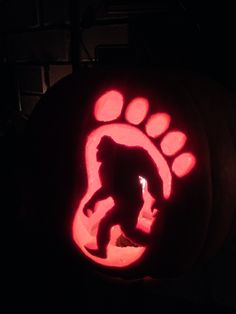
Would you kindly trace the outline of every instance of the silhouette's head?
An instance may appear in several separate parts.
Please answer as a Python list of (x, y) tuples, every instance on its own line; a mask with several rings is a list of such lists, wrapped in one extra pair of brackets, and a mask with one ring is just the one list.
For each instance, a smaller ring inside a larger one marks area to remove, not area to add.
[(97, 147), (98, 150), (97, 155), (97, 160), (100, 161), (104, 161), (108, 159), (108, 158), (110, 159), (112, 155), (113, 155), (117, 144), (113, 141), (111, 137), (107, 136), (103, 136), (98, 146)]

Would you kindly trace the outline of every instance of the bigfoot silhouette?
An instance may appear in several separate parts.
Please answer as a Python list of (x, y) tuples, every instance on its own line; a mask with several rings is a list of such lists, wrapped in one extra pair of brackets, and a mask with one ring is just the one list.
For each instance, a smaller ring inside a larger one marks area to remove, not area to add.
[[(139, 213), (143, 205), (142, 187), (139, 181), (139, 175), (147, 179), (149, 191), (154, 198), (158, 197), (161, 198), (161, 190), (162, 184), (155, 165), (151, 158), (144, 149), (137, 147), (130, 148), (124, 145), (117, 144), (109, 136), (104, 136), (101, 140), (98, 146), (97, 156), (97, 160), (101, 162), (99, 173), (102, 185), (100, 189), (96, 191), (84, 207), (83, 212), (87, 214), (88, 209), (94, 209), (95, 203), (110, 196), (114, 199), (114, 205), (101, 220), (98, 227), (97, 240), (98, 249), (85, 248), (92, 254), (102, 258), (106, 258), (106, 250), (110, 237), (110, 228), (118, 223), (126, 237), (137, 244), (143, 245), (147, 244), (150, 236), (135, 227), (136, 225)], [(156, 202), (152, 205), (152, 210), (157, 206)]]

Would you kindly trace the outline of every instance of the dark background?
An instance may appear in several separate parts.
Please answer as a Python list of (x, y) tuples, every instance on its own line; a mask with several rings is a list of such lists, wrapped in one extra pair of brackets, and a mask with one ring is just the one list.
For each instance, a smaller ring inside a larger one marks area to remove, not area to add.
[[(80, 68), (93, 67), (104, 64), (118, 65), (127, 64), (157, 65), (177, 68), (182, 67), (199, 72), (212, 78), (219, 82), (232, 92), (236, 94), (236, 78), (235, 43), (236, 21), (232, 2), (182, 1), (99, 1), (14, 0), (1, 0), (0, 5), (0, 99), (1, 191), (2, 230), (6, 253), (4, 259), (7, 267), (2, 269), (7, 278), (4, 288), (9, 296), (8, 306), (17, 305), (24, 309), (32, 309), (41, 305), (47, 310), (47, 299), (53, 308), (64, 303), (75, 308), (82, 313), (96, 313), (149, 312), (205, 312), (233, 313), (236, 302), (235, 283), (235, 246), (231, 243), (225, 247), (216, 260), (199, 273), (167, 283), (161, 286), (149, 284), (142, 281), (133, 283), (124, 287), (120, 283), (113, 284), (87, 273), (81, 273), (80, 284), (73, 290), (67, 271), (63, 273), (63, 265), (52, 274), (48, 274), (43, 279), (36, 275), (38, 265), (28, 271), (24, 258), (25, 252), (20, 244), (22, 206), (19, 188), (20, 179), (17, 170), (21, 165), (22, 137), (35, 105), (45, 92), (60, 79), (73, 72), (79, 72)], [(80, 310), (85, 305), (88, 309)], [(90, 296), (96, 297), (92, 302)]]

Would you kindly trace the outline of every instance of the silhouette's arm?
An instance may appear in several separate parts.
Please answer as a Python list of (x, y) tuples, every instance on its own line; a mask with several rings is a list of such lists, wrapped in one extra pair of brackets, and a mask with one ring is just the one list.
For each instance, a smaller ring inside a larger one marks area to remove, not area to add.
[(162, 187), (160, 178), (158, 176), (160, 175), (156, 173), (154, 175), (153, 173), (147, 177), (148, 179), (148, 185), (149, 191), (153, 196), (154, 197), (159, 195), (162, 191), (161, 192), (161, 187)]
[[(147, 179), (148, 183), (148, 189), (151, 195), (157, 200), (158, 199), (159, 201), (162, 195), (162, 182), (160, 176), (157, 171), (156, 167), (151, 163), (151, 165), (148, 161), (145, 165), (145, 161), (143, 164), (142, 175)], [(152, 209), (155, 208), (156, 204), (156, 202), (155, 202), (152, 207)]]
[(106, 190), (102, 187), (96, 191), (90, 199), (85, 205), (83, 209), (84, 214), (87, 215), (88, 208), (89, 209), (94, 210), (94, 209), (96, 202), (97, 202), (108, 197), (108, 194)]

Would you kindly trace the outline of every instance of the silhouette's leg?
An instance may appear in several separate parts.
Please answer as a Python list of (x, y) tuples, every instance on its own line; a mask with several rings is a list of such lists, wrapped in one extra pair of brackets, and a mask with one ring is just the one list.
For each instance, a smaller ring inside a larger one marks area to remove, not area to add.
[(116, 224), (116, 214), (113, 212), (115, 211), (114, 206), (102, 219), (99, 224), (98, 228), (97, 237), (97, 243), (98, 249), (92, 249), (86, 248), (90, 253), (97, 256), (102, 258), (106, 258), (107, 250), (107, 246), (109, 242), (110, 238), (110, 230), (113, 225)]
[(135, 226), (126, 226), (122, 228), (122, 229), (126, 237), (131, 241), (139, 245), (144, 246), (148, 245), (148, 244), (150, 241), (150, 234), (146, 233), (141, 230), (135, 228)]
[[(139, 212), (141, 209), (142, 205), (138, 204), (138, 208), (140, 208), (140, 210), (136, 212), (134, 216), (129, 217), (129, 219), (125, 220), (123, 220), (121, 228), (127, 238), (128, 238), (133, 242), (140, 245), (146, 245), (149, 243), (150, 239), (150, 235), (145, 232), (144, 232), (141, 230), (136, 228), (137, 221)], [(135, 208), (135, 205), (137, 209), (137, 204), (132, 204), (134, 205), (130, 205), (129, 208)]]

